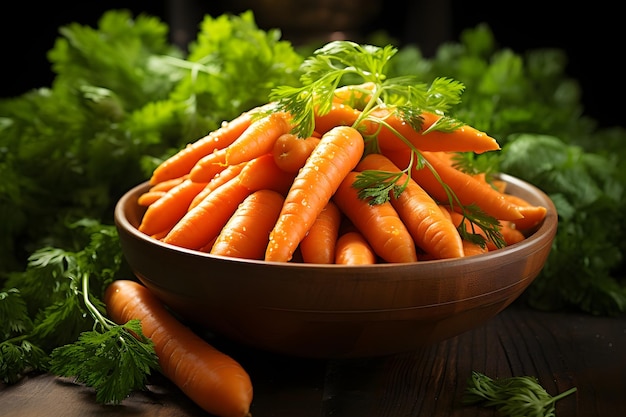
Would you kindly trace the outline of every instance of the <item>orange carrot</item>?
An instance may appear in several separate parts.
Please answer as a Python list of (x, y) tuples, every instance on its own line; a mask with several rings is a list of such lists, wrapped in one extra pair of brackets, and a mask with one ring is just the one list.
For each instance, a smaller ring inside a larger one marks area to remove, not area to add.
[(202, 158), (216, 150), (229, 145), (233, 142), (250, 126), (252, 119), (251, 112), (244, 112), (233, 120), (224, 124), (219, 128), (193, 143), (182, 149), (172, 156), (161, 163), (154, 171), (150, 180), (150, 184), (156, 184), (166, 180), (179, 177), (188, 174), (194, 165)]
[(284, 198), (281, 194), (273, 190), (263, 189), (252, 193), (243, 201), (221, 231), (211, 249), (211, 254), (247, 259), (263, 259), (269, 238), (269, 234), (275, 223), (283, 204)]
[(270, 152), (272, 149), (277, 138), (281, 135), (287, 133), (291, 130), (290, 118), (285, 112), (275, 112), (254, 121), (250, 125), (234, 142), (227, 146), (200, 159), (193, 167), (190, 172), (190, 176), (194, 181), (207, 182), (217, 173), (221, 171), (226, 165), (235, 165), (241, 163)]
[(248, 162), (239, 175), (239, 179), (242, 184), (251, 191), (256, 191), (262, 189), (271, 189), (285, 195), (288, 191), (295, 178), (296, 173), (286, 172), (280, 169), (276, 164), (273, 156), (270, 152), (256, 158)]
[(204, 188), (205, 184), (194, 182), (189, 179), (187, 179), (173, 188), (162, 197), (149, 206), (144, 215), (138, 229), (142, 232), (148, 235), (153, 235), (171, 229), (183, 216), (187, 212), (189, 205), (195, 196)]
[(253, 387), (249, 375), (239, 362), (214, 347), (194, 333), (174, 317), (152, 293), (149, 289), (134, 281), (128, 280), (118, 280), (112, 282), (106, 289), (104, 297), (108, 315), (116, 323), (123, 324), (131, 320), (140, 320), (143, 334), (152, 340), (162, 373), (178, 387), (195, 403), (205, 411), (219, 417), (245, 417), (250, 415), (249, 411), (253, 396)]
[(313, 151), (303, 167), (298, 173), (288, 193), (279, 218), (270, 236), (270, 240), (265, 255), (265, 260), (270, 261), (286, 262), (290, 260), (294, 252), (314, 222), (326, 205), (344, 178), (357, 164), (363, 154), (364, 146), (363, 138), (358, 131), (350, 127), (342, 126), (337, 126), (322, 136), (318, 145)]
[(482, 246), (479, 244), (464, 239), (462, 242), (463, 244), (464, 252), (465, 256), (471, 256), (485, 253), (489, 252), (489, 250), (487, 246)]
[(317, 217), (309, 231), (300, 243), (300, 249), (303, 262), (310, 263), (329, 264), (335, 262), (335, 247), (339, 232), (342, 217), (341, 213), (335, 204), (331, 200)]
[(376, 85), (374, 82), (366, 82), (358, 85), (348, 85), (337, 88), (334, 93), (333, 101), (343, 104), (347, 104), (354, 108), (362, 109), (369, 101), (371, 97), (371, 94)]
[(390, 202), (372, 205), (369, 201), (359, 198), (357, 189), (353, 185), (359, 173), (354, 170), (347, 175), (334, 194), (333, 199), (342, 212), (363, 235), (378, 256), (388, 262), (417, 262), (417, 257), (415, 244), (407, 228)]
[(167, 180), (164, 180), (155, 184), (150, 187), (149, 191), (168, 191), (175, 186), (179, 184), (189, 177), (186, 173), (185, 175)]
[(166, 194), (166, 191), (151, 191), (149, 190), (139, 196), (137, 201), (140, 206), (147, 207), (151, 205)]
[(277, 166), (284, 171), (289, 172), (296, 172), (302, 167), (314, 148), (319, 142), (319, 138), (312, 136), (308, 138), (301, 138), (291, 133), (281, 135), (276, 141), (272, 153)]
[(241, 184), (238, 177), (233, 178), (217, 188), (191, 210), (187, 211), (183, 217), (174, 225), (170, 231), (161, 241), (185, 248), (198, 250), (207, 245), (209, 241), (215, 238), (233, 214), (238, 206), (251, 192)]
[(361, 112), (345, 104), (333, 102), (330, 111), (323, 115), (315, 114), (315, 131), (319, 132), (322, 135), (337, 126), (352, 126), (361, 114)]
[[(509, 221), (500, 221), (500, 225), (499, 229), (505, 242), (507, 246), (523, 241), (525, 238), (524, 234), (516, 228), (514, 223)], [(498, 249), (492, 241), (488, 240), (487, 243), (487, 247), (490, 251)]]
[(210, 193), (217, 188), (231, 179), (238, 175), (242, 170), (246, 164), (246, 162), (235, 165), (231, 165), (227, 167), (223, 170), (215, 175), (206, 185), (194, 198), (190, 204), (188, 210), (192, 209)]
[[(440, 158), (436, 152), (420, 152), (426, 161), (433, 167), (442, 181), (449, 186), (464, 207), (475, 203), (487, 214), (497, 219), (504, 220), (510, 220), (519, 219), (523, 217), (518, 208), (505, 199), (504, 195), (485, 183), (455, 168), (451, 164)], [(427, 166), (420, 169), (413, 169), (412, 178), (438, 202), (445, 203), (449, 202), (449, 197), (441, 183)], [(403, 168), (409, 165), (410, 153), (406, 152), (389, 152), (385, 153), (397, 166)]]
[(339, 237), (336, 244), (335, 264), (352, 265), (357, 265), (372, 264), (376, 263), (376, 255), (375, 253), (363, 235), (360, 232), (355, 231), (351, 232), (347, 232)]
[[(444, 216), (439, 206), (426, 191), (415, 182), (413, 178), (408, 178), (404, 173), (396, 183), (399, 187), (406, 183), (406, 187), (398, 197), (391, 196), (391, 203), (408, 229), (416, 244), (425, 251), (437, 259), (464, 257), (460, 235), (448, 217)], [(357, 171), (374, 170), (397, 173), (401, 171), (393, 162), (383, 155), (379, 154), (369, 154), (363, 158), (357, 167)]]
[(515, 225), (518, 230), (529, 230), (535, 227), (542, 222), (547, 213), (547, 209), (542, 206), (536, 206), (532, 205), (521, 197), (509, 194), (503, 194), (506, 200), (516, 205), (524, 218), (511, 220)]
[(385, 125), (386, 123), (398, 132), (416, 148), (421, 151), (434, 151), (471, 152), (480, 153), (501, 149), (496, 140), (485, 133), (467, 125), (458, 128), (451, 132), (447, 133), (435, 130), (426, 133), (424, 132), (442, 117), (428, 112), (420, 113), (423, 120), (420, 130), (415, 130), (411, 125), (403, 120), (393, 109), (387, 108), (374, 109), (363, 124), (366, 128), (365, 136), (377, 132), (378, 144), (382, 151), (398, 151), (407, 148), (407, 144)]

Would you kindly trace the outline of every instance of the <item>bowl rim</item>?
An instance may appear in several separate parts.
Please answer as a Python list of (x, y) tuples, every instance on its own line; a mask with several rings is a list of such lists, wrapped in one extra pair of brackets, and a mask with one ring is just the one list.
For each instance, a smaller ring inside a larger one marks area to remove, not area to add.
[(163, 242), (153, 238), (141, 232), (130, 222), (125, 212), (126, 208), (136, 200), (139, 194), (147, 190), (150, 186), (148, 181), (138, 184), (123, 194), (115, 205), (114, 214), (114, 220), (117, 227), (123, 229), (135, 238), (150, 244), (155, 245), (166, 251), (182, 253), (188, 255), (220, 261), (242, 263), (253, 265), (271, 265), (277, 268), (291, 269), (296, 268), (333, 268), (337, 269), (348, 268), (355, 271), (377, 268), (391, 269), (406, 266), (432, 265), (445, 263), (452, 267), (465, 263), (470, 259), (477, 261), (495, 260), (527, 249), (535, 244), (539, 240), (544, 240), (552, 237), (556, 232), (558, 221), (558, 215), (554, 203), (546, 193), (534, 185), (519, 178), (501, 172), (495, 177), (512, 185), (526, 190), (540, 198), (547, 211), (545, 218), (530, 235), (520, 242), (513, 244), (501, 249), (467, 257), (443, 259), (425, 260), (409, 263), (379, 263), (368, 265), (350, 265), (324, 264), (297, 262), (279, 262), (260, 260), (236, 258), (208, 253), (181, 247)]

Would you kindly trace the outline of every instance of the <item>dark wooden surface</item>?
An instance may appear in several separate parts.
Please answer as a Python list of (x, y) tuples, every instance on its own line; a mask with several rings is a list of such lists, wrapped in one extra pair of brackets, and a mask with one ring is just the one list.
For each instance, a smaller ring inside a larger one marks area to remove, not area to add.
[[(255, 390), (252, 412), (253, 417), (333, 417), (496, 416), (494, 410), (462, 405), (460, 401), (469, 375), (475, 370), (496, 378), (527, 375), (536, 376), (551, 396), (576, 386), (579, 391), (557, 403), (557, 416), (603, 417), (612, 416), (626, 416), (626, 318), (596, 317), (579, 313), (550, 313), (533, 310), (518, 301), (482, 326), (464, 334), (418, 351), (382, 358), (347, 360), (306, 360), (270, 354), (213, 340), (218, 346), (239, 360), (250, 373)], [(139, 416), (165, 417), (208, 416), (161, 376), (153, 376), (147, 391), (134, 393), (120, 406), (97, 406), (92, 390), (75, 384), (70, 380), (43, 374), (29, 376), (13, 386), (0, 386), (0, 415), (4, 417), (45, 416)]]

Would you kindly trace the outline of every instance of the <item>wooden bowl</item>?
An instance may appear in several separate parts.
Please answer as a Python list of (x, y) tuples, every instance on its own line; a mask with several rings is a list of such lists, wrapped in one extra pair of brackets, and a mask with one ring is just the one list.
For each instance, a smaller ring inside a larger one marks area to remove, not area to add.
[(137, 186), (120, 198), (115, 211), (115, 219), (125, 257), (140, 281), (183, 319), (237, 342), (263, 350), (289, 355), (314, 358), (336, 358), (380, 356), (408, 351), (444, 340), (476, 327), (493, 317), (515, 300), (539, 274), (550, 252), (558, 221), (554, 204), (541, 190), (517, 178), (501, 175), (510, 193), (547, 208), (546, 218), (526, 240), (503, 249), (461, 259), (425, 261), (415, 263), (354, 266), (278, 263), (221, 257), (168, 245), (147, 236), (136, 229), (145, 210), (137, 204), (137, 197), (149, 188), (147, 182)]

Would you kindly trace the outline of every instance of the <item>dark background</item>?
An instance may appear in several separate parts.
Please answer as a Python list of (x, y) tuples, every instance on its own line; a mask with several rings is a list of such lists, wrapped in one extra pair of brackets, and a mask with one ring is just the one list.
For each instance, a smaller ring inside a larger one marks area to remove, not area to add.
[[(543, 47), (556, 47), (567, 51), (569, 59), (568, 75), (578, 80), (582, 87), (585, 112), (596, 119), (603, 126), (622, 125), (623, 99), (626, 95), (626, 90), (621, 62), (624, 51), (624, 18), (605, 1), (583, 3), (583, 8), (574, 6), (574, 2), (563, 2), (564, 7), (557, 7), (548, 1), (507, 2), (448, 0), (382, 0), (382, 5), (377, 14), (360, 27), (364, 33), (379, 29), (385, 30), (402, 43), (417, 43), (426, 55), (430, 55), (440, 43), (448, 40), (457, 41), (462, 30), (484, 22), (491, 27), (500, 46), (510, 48), (520, 53), (528, 49)], [(221, 0), (104, 1), (93, 2), (60, 0), (53, 2), (13, 2), (10, 11), (3, 10), (0, 19), (2, 58), (0, 65), (2, 72), (1, 97), (9, 97), (21, 94), (32, 88), (49, 86), (53, 77), (46, 54), (52, 47), (60, 26), (73, 22), (95, 26), (101, 14), (110, 9), (126, 8), (136, 13), (143, 12), (160, 17), (169, 24), (172, 30), (172, 41), (183, 45), (186, 38), (195, 36), (198, 24), (205, 13), (216, 15), (225, 12), (239, 12), (238, 2)], [(259, 26), (268, 30), (260, 20)]]

